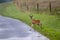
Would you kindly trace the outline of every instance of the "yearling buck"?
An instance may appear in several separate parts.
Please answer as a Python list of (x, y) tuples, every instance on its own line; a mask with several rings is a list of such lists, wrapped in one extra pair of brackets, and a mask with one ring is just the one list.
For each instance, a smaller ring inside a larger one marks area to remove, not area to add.
[(34, 24), (36, 24), (42, 28), (42, 25), (40, 20), (37, 20), (33, 19), (33, 15), (30, 15), (30, 17), (32, 24), (31, 26), (33, 27)]

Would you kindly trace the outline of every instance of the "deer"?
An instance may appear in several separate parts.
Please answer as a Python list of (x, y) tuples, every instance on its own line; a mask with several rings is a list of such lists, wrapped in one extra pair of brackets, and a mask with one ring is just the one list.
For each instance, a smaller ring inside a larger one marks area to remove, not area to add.
[(30, 17), (32, 24), (31, 26), (33, 27), (35, 23), (36, 24), (39, 26), (41, 27), (39, 28), (42, 28), (42, 24), (40, 20), (37, 20), (33, 19), (33, 15), (30, 15)]

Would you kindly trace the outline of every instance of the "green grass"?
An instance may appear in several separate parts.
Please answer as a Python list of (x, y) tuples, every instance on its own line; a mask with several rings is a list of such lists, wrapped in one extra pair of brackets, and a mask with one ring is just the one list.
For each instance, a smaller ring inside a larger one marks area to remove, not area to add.
[[(22, 11), (16, 10), (18, 9), (14, 6), (16, 5), (10, 4), (9, 5), (5, 5), (7, 6), (5, 7), (0, 6), (1, 9), (0, 10), (5, 10), (1, 12), (0, 11), (1, 15), (11, 17), (22, 21), (29, 25), (31, 25), (31, 21), (29, 17), (29, 15), (33, 15), (34, 17), (34, 19), (38, 19), (41, 20), (42, 24), (42, 28), (43, 26), (42, 30), (39, 26), (35, 25), (34, 26), (33, 28), (39, 32), (47, 37), (51, 40), (60, 40), (60, 20), (57, 19), (56, 15), (49, 15), (47, 12), (46, 14), (44, 13), (38, 14), (33, 12), (32, 14), (32, 12), (28, 12), (26, 13)], [(4, 5), (3, 4), (3, 6), (4, 6)]]

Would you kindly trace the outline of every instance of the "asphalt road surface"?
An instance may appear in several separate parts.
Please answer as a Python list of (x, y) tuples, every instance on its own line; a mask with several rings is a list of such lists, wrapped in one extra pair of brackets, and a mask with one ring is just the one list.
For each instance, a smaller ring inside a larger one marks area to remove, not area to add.
[(12, 18), (1, 16), (0, 17), (0, 40), (50, 40), (48, 38), (42, 35), (36, 31), (26, 24), (18, 20)]

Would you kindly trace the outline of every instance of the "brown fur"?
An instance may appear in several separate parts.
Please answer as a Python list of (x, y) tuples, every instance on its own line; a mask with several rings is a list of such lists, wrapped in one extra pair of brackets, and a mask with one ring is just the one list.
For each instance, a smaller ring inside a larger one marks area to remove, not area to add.
[(32, 20), (32, 23), (35, 24), (39, 24), (40, 22), (40, 20)]

